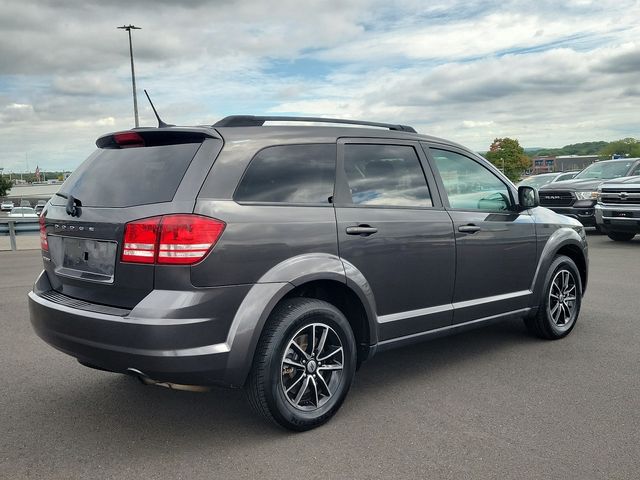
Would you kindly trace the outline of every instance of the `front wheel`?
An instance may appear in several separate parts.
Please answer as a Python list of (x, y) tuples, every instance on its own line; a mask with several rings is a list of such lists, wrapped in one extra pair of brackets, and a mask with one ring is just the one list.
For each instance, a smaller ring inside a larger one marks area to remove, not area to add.
[(635, 237), (636, 233), (632, 232), (616, 232), (612, 231), (607, 233), (607, 236), (611, 239), (615, 241), (629, 241), (633, 239)]
[(574, 327), (580, 311), (582, 296), (582, 287), (580, 274), (574, 261), (569, 257), (559, 254), (552, 263), (546, 276), (542, 300), (535, 315), (525, 319), (525, 324), (530, 332), (541, 338), (548, 339), (557, 339), (562, 338), (569, 334)]
[(350, 325), (342, 312), (328, 302), (304, 298), (293, 298), (282, 303), (272, 313), (261, 336), (254, 359), (254, 363), (245, 388), (249, 403), (259, 414), (281, 426), (293, 430), (302, 431), (317, 427), (329, 420), (339, 409), (347, 394), (353, 379), (356, 363), (356, 344)]

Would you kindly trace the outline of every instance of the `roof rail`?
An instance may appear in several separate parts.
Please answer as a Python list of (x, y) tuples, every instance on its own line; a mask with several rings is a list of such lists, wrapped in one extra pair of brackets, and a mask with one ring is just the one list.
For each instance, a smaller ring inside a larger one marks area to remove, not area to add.
[(317, 117), (277, 116), (231, 115), (224, 118), (215, 123), (212, 127), (236, 127), (263, 126), (265, 122), (270, 121), (302, 122), (325, 123), (346, 124), (368, 126), (387, 128), (391, 130), (417, 133), (413, 127), (405, 125), (381, 123), (377, 122), (361, 121), (345, 119), (341, 119)]

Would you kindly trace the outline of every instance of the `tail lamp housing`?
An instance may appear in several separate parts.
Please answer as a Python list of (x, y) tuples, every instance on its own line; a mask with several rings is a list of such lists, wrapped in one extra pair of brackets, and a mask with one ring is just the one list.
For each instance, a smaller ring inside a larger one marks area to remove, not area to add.
[(41, 248), (44, 252), (49, 250), (46, 228), (44, 212), (40, 215), (39, 220), (39, 228), (40, 242)]
[(123, 248), (120, 261), (127, 263), (192, 265), (204, 259), (217, 242), (224, 230), (226, 224), (219, 220), (195, 214), (172, 214), (147, 218), (130, 222), (125, 225)]

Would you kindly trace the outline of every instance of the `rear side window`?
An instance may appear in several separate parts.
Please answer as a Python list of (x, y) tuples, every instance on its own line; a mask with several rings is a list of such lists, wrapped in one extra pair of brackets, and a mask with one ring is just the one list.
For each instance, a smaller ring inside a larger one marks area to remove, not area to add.
[(234, 197), (237, 202), (292, 203), (312, 203), (329, 204), (334, 188), (336, 149), (335, 144), (309, 144), (307, 145), (286, 145), (269, 147), (258, 152), (251, 162), (237, 189)]
[(394, 206), (415, 207), (432, 207), (432, 201), (425, 177), (417, 155), (413, 147), (398, 145), (380, 145), (345, 144), (344, 166), (352, 198), (352, 203), (358, 205)]
[[(102, 207), (126, 207), (153, 203), (168, 202), (172, 200), (187, 169), (202, 143), (188, 143), (183, 144), (135, 148), (113, 149), (100, 149), (93, 153), (67, 180), (60, 189), (61, 193), (71, 194), (81, 202), (83, 206)], [(52, 201), (60, 204), (66, 202), (63, 198), (54, 196)]]

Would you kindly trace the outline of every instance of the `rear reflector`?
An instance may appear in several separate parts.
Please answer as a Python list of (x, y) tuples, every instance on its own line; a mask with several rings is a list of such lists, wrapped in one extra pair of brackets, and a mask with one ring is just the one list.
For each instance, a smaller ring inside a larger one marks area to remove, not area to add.
[(136, 132), (129, 131), (127, 132), (121, 132), (113, 134), (113, 139), (116, 144), (121, 148), (144, 147), (145, 145), (144, 139)]
[(204, 258), (217, 242), (225, 227), (225, 223), (208, 217), (190, 214), (176, 214), (139, 220), (126, 224), (122, 257), (122, 262), (137, 263), (180, 264), (187, 265), (196, 263)]
[(41, 249), (44, 251), (48, 251), (49, 249), (48, 245), (48, 241), (46, 232), (45, 219), (44, 213), (43, 212), (40, 216), (39, 221), (39, 230)]

